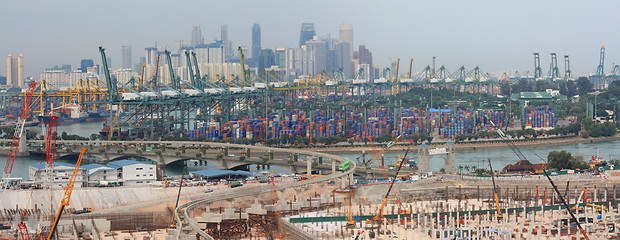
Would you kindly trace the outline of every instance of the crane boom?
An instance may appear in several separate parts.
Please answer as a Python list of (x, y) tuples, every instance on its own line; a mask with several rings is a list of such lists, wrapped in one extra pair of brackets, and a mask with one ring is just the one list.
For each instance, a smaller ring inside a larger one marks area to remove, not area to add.
[(249, 83), (249, 73), (245, 68), (244, 56), (243, 51), (241, 47), (238, 47), (239, 54), (240, 56), (240, 60), (242, 68), (243, 74), (243, 79), (245, 83)]
[(79, 155), (78, 159), (71, 176), (68, 185), (64, 189), (65, 191), (60, 205), (59, 210), (54, 221), (51, 229), (47, 238), (47, 240), (51, 240), (59, 221), (65, 207), (68, 206), (76, 178), (78, 174), (80, 165), (84, 154), (86, 150), (86, 148), (82, 148), (82, 149)]
[[(28, 116), (29, 109), (32, 103), (32, 97), (35, 89), (37, 85), (33, 80), (29, 85), (28, 89), (24, 95), (24, 99), (22, 107), (19, 118), (17, 121), (8, 155), (3, 174), (2, 180), (2, 189), (5, 189), (7, 187), (17, 153), (19, 149), (20, 141), (22, 138), (25, 123)], [(1, 192), (4, 194), (5, 190)]]
[[(574, 222), (575, 222), (580, 230), (581, 234), (588, 240), (590, 240), (586, 232), (583, 228), (574, 214), (571, 210), (566, 200), (563, 195), (562, 195), (553, 181), (550, 177), (546, 169), (542, 171), (552, 186), (554, 190), (560, 199), (565, 208), (569, 213)], [(511, 140), (507, 138), (505, 134), (498, 127), (497, 131), (501, 139), (514, 151), (517, 156), (523, 160), (528, 160), (514, 144)], [(490, 123), (495, 127), (495, 125), (491, 119), (485, 114), (485, 118), (489, 119)]]
[(494, 194), (497, 211), (497, 217), (498, 219), (502, 219), (503, 217), (499, 203), (499, 199), (498, 197), (496, 185), (494, 175), (494, 171), (493, 171), (490, 159), (489, 157), (488, 161), (491, 173)]
[[(22, 240), (29, 240), (31, 239), (29, 234), (28, 231), (26, 224), (24, 222), (20, 222), (18, 225), (21, 237)], [(25, 232), (25, 237), (24, 235)]]
[[(384, 198), (377, 214), (374, 218), (375, 221), (378, 221), (384, 218), (382, 213), (383, 209), (385, 206), (390, 193), (392, 189), (397, 176), (402, 167), (404, 162), (407, 162), (404, 160), (402, 161), (401, 161), (396, 171), (396, 173), (393, 179), (392, 179), (388, 189)], [(406, 159), (406, 157), (409, 152), (409, 148), (408, 147), (403, 158), (404, 159)]]
[(167, 51), (166, 49), (165, 53), (167, 60), (169, 70), (169, 74), (171, 79), (172, 89), (177, 90), (179, 90), (179, 87), (176, 79), (174, 75), (174, 72), (170, 54), (170, 51)]

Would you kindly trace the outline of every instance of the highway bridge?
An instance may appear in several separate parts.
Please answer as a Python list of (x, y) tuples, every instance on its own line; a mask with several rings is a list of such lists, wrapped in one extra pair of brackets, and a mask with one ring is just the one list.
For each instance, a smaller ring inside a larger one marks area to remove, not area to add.
[[(263, 146), (208, 142), (184, 141), (171, 141), (167, 142), (155, 141), (97, 141), (57, 140), (57, 146), (65, 146), (57, 149), (57, 158), (66, 160), (77, 159), (79, 152), (77, 147), (83, 146), (87, 148), (85, 163), (105, 162), (123, 159), (140, 159), (144, 161), (156, 163), (158, 166), (183, 165), (186, 160), (200, 160), (217, 165), (219, 169), (245, 169), (254, 164), (276, 166), (286, 169), (293, 173), (307, 173), (309, 169), (325, 174), (334, 172), (337, 164), (332, 157), (337, 155), (290, 148), (275, 148)], [(383, 178), (386, 173), (377, 168), (359, 168), (354, 175), (365, 177), (369, 179)], [(160, 149), (153, 147), (151, 151), (142, 151), (140, 146), (163, 146), (176, 149), (169, 149), (164, 152), (155, 153)], [(227, 149), (236, 156), (229, 156), (225, 154), (219, 158), (218, 155), (222, 154), (222, 149)], [(44, 154), (43, 150), (30, 148), (29, 153), (34, 154)], [(200, 151), (200, 147), (209, 147), (204, 154)], [(30, 144), (42, 142), (41, 140), (28, 140)], [(250, 149), (250, 157), (241, 157)], [(182, 145), (186, 148), (184, 153), (179, 150)], [(288, 161), (297, 155), (298, 161)], [(388, 171), (387, 176), (394, 176), (394, 172)], [(318, 158), (322, 158), (323, 163), (319, 164)], [(201, 157), (197, 157), (196, 153), (201, 153)], [(124, 149), (125, 144), (131, 148)], [(269, 153), (273, 153), (272, 159)]]

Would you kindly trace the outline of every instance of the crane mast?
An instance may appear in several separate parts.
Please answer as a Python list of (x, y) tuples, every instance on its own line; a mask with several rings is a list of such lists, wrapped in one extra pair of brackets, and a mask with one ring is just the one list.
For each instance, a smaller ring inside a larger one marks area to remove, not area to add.
[(169, 74), (171, 79), (172, 89), (177, 90), (179, 90), (179, 87), (177, 81), (174, 76), (174, 73), (171, 58), (170, 53), (171, 52), (166, 50), (165, 53), (167, 60), (169, 70)]
[(248, 83), (249, 77), (249, 72), (246, 71), (245, 67), (244, 56), (243, 51), (241, 47), (238, 47), (238, 49), (240, 56), (240, 60), (243, 73), (243, 77), (245, 82)]
[[(19, 150), (20, 142), (22, 138), (25, 123), (28, 116), (29, 109), (32, 103), (32, 97), (35, 89), (37, 85), (33, 80), (29, 85), (28, 89), (24, 95), (24, 99), (21, 110), (19, 118), (17, 121), (15, 129), (14, 134), (9, 151), (2, 178), (2, 189), (6, 189), (10, 180), (9, 180), (13, 167), (16, 156)], [(5, 192), (7, 191), (2, 191), (2, 196)]]
[(57, 126), (58, 126), (58, 117), (52, 115), (49, 122), (45, 138), (45, 147), (46, 153), (45, 157), (46, 161), (46, 177), (45, 181), (47, 181), (45, 188), (46, 187), (52, 188), (54, 159), (56, 152)]
[(54, 233), (56, 229), (61, 216), (65, 207), (68, 206), (76, 178), (78, 174), (81, 162), (84, 154), (86, 150), (86, 148), (82, 148), (82, 149), (79, 155), (78, 159), (71, 176), (68, 185), (63, 189), (65, 190), (58, 212), (48, 235), (47, 240), (51, 240)]
[(403, 158), (403, 161), (401, 161), (396, 171), (394, 178), (392, 178), (391, 182), (384, 198), (377, 214), (374, 218), (373, 220), (376, 221), (380, 221), (384, 218), (382, 212), (387, 202), (390, 193), (392, 189), (397, 176), (402, 167), (404, 163), (408, 153), (409, 153), (409, 149), (408, 147)]
[(489, 157), (488, 161), (491, 173), (492, 180), (493, 186), (494, 195), (497, 211), (497, 217), (498, 219), (502, 219), (503, 217), (499, 203), (498, 192), (497, 194), (497, 189), (494, 176), (494, 171), (493, 171), (490, 159)]

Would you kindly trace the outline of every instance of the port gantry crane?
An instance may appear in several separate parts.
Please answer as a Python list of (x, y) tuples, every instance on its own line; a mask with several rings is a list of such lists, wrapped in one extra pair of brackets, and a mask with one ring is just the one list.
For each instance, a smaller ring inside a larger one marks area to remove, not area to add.
[(85, 152), (87, 148), (82, 148), (68, 184), (64, 189), (65, 190), (58, 212), (52, 225), (48, 236), (46, 240), (51, 240), (54, 233), (56, 229), (61, 216), (65, 207), (68, 206), (76, 178), (78, 174), (82, 159)]
[[(9, 151), (2, 178), (2, 189), (6, 189), (8, 186), (10, 179), (9, 179), (11, 174), (16, 156), (19, 150), (20, 142), (22, 138), (25, 123), (28, 116), (29, 109), (32, 103), (32, 97), (35, 89), (37, 85), (33, 80), (29, 85), (29, 87), (24, 96), (21, 112), (16, 124), (13, 137)], [(0, 199), (1, 202), (3, 196), (6, 191), (3, 190)]]
[[(570, 215), (572, 219), (577, 225), (581, 233), (586, 239), (586, 240), (590, 240), (586, 232), (583, 228), (574, 214), (571, 210), (568, 203), (564, 197), (560, 192), (555, 184), (549, 175), (547, 171), (544, 167), (542, 171), (545, 176), (560, 199), (560, 200)], [(499, 136), (521, 160), (527, 160), (527, 159), (511, 140), (506, 136), (500, 128), (497, 128), (497, 132)], [(487, 118), (493, 127), (497, 127), (487, 114), (483, 117)]]

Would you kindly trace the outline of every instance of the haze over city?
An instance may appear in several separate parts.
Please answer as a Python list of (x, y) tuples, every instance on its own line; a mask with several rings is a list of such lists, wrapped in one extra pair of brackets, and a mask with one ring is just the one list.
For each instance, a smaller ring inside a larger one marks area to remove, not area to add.
[[(405, 59), (414, 58), (414, 71), (419, 71), (431, 63), (433, 55), (437, 57), (437, 64), (446, 66), (452, 71), (463, 65), (469, 68), (478, 65), (488, 72), (503, 72), (508, 70), (533, 71), (533, 52), (541, 53), (541, 64), (546, 72), (550, 61), (549, 53), (554, 52), (560, 55), (570, 55), (573, 72), (577, 75), (593, 72), (598, 64), (598, 50), (604, 44), (607, 48), (606, 62), (610, 64), (620, 56), (619, 32), (613, 30), (620, 18), (615, 12), (620, 6), (618, 1), (521, 1), (515, 2), (473, 1), (321, 1), (302, 2), (281, 0), (277, 1), (186, 1), (182, 3), (163, 1), (59, 1), (8, 1), (3, 4), (4, 13), (0, 17), (4, 37), (0, 49), (1, 56), (24, 54), (24, 75), (38, 77), (40, 72), (55, 65), (71, 64), (78, 67), (81, 59), (88, 58), (100, 62), (97, 46), (107, 47), (114, 68), (121, 64), (121, 45), (132, 45), (134, 64), (144, 54), (143, 48), (156, 46), (176, 50), (180, 40), (190, 43), (192, 26), (202, 26), (205, 43), (219, 38), (219, 26), (228, 25), (229, 37), (235, 49), (239, 45), (250, 46), (252, 24), (257, 23), (262, 27), (262, 48), (297, 47), (301, 23), (314, 23), (316, 35), (329, 35), (338, 39), (338, 28), (341, 23), (353, 24), (355, 50), (358, 45), (365, 45), (373, 54), (375, 64), (386, 65), (398, 58)], [(5, 68), (1, 68), (0, 74), (6, 76)]]

